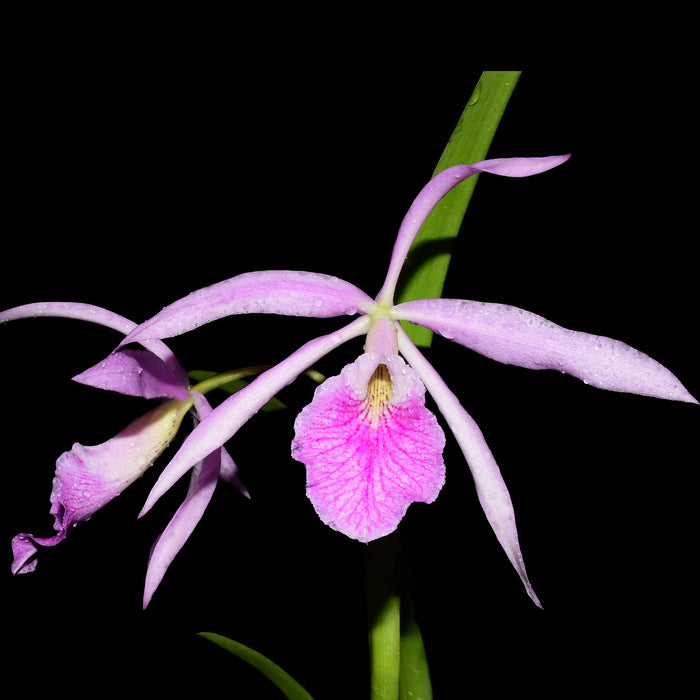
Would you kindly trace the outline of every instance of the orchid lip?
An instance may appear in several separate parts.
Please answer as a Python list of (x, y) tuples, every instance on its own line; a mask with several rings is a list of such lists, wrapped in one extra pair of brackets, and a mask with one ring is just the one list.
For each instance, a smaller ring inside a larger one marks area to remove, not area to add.
[(394, 532), (412, 502), (431, 503), (436, 499), (446, 479), (442, 454), (446, 439), (434, 415), (424, 405), (424, 387), (413, 371), (397, 354), (387, 355), (368, 351), (343, 370), (340, 376), (328, 379), (317, 389), (312, 402), (297, 416), (292, 451), (294, 457), (305, 464), (307, 471), (307, 494), (322, 521), (333, 529), (362, 542), (368, 542)]

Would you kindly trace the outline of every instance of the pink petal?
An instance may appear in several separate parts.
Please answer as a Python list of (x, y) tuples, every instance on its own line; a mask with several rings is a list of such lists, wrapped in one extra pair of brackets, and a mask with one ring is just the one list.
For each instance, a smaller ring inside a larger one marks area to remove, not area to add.
[(335, 277), (317, 273), (281, 270), (246, 273), (196, 291), (174, 302), (140, 326), (125, 339), (122, 344), (145, 339), (170, 337), (184, 333), (206, 323), (234, 314), (263, 313), (324, 318), (371, 311), (376, 305), (366, 294), (353, 285)]
[(165, 363), (153, 353), (147, 350), (125, 349), (111, 354), (97, 365), (74, 377), (74, 381), (87, 385), (128, 395), (146, 398), (175, 398), (186, 401), (189, 397), (187, 387), (183, 385), (180, 377), (175, 375)]
[(448, 424), (462, 450), (473, 477), (480, 504), (497, 538), (524, 585), (528, 594), (535, 604), (542, 607), (528, 578), (520, 548), (511, 498), (496, 462), (479, 428), (435, 370), (410, 340), (400, 327), (398, 333), (399, 347), (401, 352), (421, 378)]
[(15, 536), (12, 540), (13, 561), (11, 565), (11, 574), (21, 574), (33, 572), (36, 568), (38, 562), (36, 557), (38, 550), (38, 545), (44, 547), (49, 547), (54, 546), (62, 541), (67, 535), (67, 531), (62, 531), (53, 537), (49, 538), (36, 537), (28, 533), (21, 533)]
[(57, 302), (53, 301), (32, 303), (16, 307), (0, 312), (0, 323), (26, 318), (45, 317), (53, 317), (68, 318), (87, 321), (108, 327), (125, 335), (131, 331), (135, 326), (134, 322), (104, 308), (88, 304), (76, 302)]
[(446, 169), (437, 174), (425, 185), (412, 204), (402, 221), (395, 243), (386, 279), (377, 298), (378, 302), (387, 304), (392, 303), (394, 291), (402, 268), (415, 237), (430, 213), (442, 198), (457, 185), (469, 177), (482, 172), (511, 177), (524, 177), (544, 172), (565, 162), (571, 155), (566, 155), (545, 157), (493, 159), (481, 161), (470, 165), (457, 165)]
[[(0, 324), (10, 321), (28, 318), (45, 317), (52, 317), (67, 318), (86, 321), (107, 327), (126, 335), (138, 325), (126, 318), (101, 307), (89, 304), (74, 302), (37, 302), (16, 307), (0, 312)], [(158, 339), (143, 342), (144, 346), (163, 361), (184, 386), (188, 386), (188, 376), (170, 349)]]
[(323, 522), (352, 538), (365, 542), (384, 536), (395, 530), (411, 502), (434, 502), (445, 480), (445, 470), (442, 456), (445, 440), (435, 416), (425, 408), (425, 388), (413, 370), (397, 355), (384, 356), (377, 353), (366, 353), (344, 368), (340, 375), (326, 380), (316, 391), (313, 401), (296, 418), (292, 454), (307, 466), (307, 494)]
[(226, 449), (227, 448), (221, 447), (221, 461), (219, 474), (219, 478), (223, 481), (235, 487), (241, 494), (250, 499), (250, 494), (247, 488), (241, 479), (238, 467)]
[[(149, 560), (144, 589), (143, 607), (146, 608), (170, 565), (200, 520), (212, 497), (218, 480), (222, 449), (218, 449), (206, 457), (202, 462), (195, 481), (185, 499), (154, 545)], [(198, 392), (192, 392), (198, 414), (201, 419), (211, 412), (211, 407), (203, 395)]]
[(408, 302), (394, 306), (393, 317), (422, 325), (450, 339), (497, 361), (532, 369), (553, 369), (573, 375), (587, 383), (603, 389), (641, 394), (661, 398), (697, 403), (672, 373), (650, 357), (622, 342), (606, 337), (566, 329), (530, 312), (509, 305), (449, 299), (428, 299)]

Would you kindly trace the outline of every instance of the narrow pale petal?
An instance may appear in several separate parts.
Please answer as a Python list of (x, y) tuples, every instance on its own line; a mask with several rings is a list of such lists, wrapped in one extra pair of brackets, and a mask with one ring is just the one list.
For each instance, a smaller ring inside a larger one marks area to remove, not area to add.
[(146, 398), (175, 398), (186, 401), (189, 397), (188, 389), (182, 383), (180, 377), (175, 375), (164, 361), (148, 350), (124, 349), (110, 355), (95, 366), (74, 377), (74, 381), (87, 385), (128, 395)]
[(521, 579), (528, 594), (536, 605), (542, 607), (529, 581), (520, 548), (511, 498), (496, 462), (480, 430), (436, 371), (414, 345), (403, 330), (399, 329), (399, 350), (424, 383), (448, 424), (463, 452), (473, 477), (480, 504), (498, 540)]
[(514, 158), (485, 160), (469, 165), (457, 165), (446, 169), (437, 174), (428, 182), (415, 199), (402, 221), (394, 247), (386, 279), (377, 299), (379, 303), (388, 304), (392, 303), (394, 291), (402, 268), (416, 235), (432, 210), (447, 193), (470, 176), (483, 172), (510, 177), (524, 177), (544, 172), (565, 162), (571, 156), (568, 154), (559, 156), (528, 158)]
[(250, 494), (247, 488), (241, 479), (238, 467), (226, 449), (221, 447), (221, 461), (219, 474), (219, 478), (223, 481), (233, 486), (243, 495), (247, 498), (250, 498)]
[(282, 270), (271, 270), (246, 273), (193, 292), (166, 307), (153, 317), (142, 324), (124, 340), (122, 344), (150, 338), (166, 338), (184, 333), (209, 322), (234, 314), (264, 313), (322, 318), (371, 312), (376, 305), (366, 294), (353, 285), (335, 277), (317, 273)]
[(445, 481), (445, 469), (442, 457), (445, 440), (444, 435), (435, 417), (425, 406), (425, 388), (416, 374), (399, 356), (365, 352), (352, 364), (345, 367), (340, 375), (326, 380), (316, 391), (313, 400), (296, 418), (292, 455), (307, 467), (307, 494), (322, 521), (332, 528), (362, 542), (368, 542), (394, 532), (412, 502), (432, 503), (436, 498)]
[[(124, 335), (136, 328), (137, 324), (126, 318), (101, 307), (89, 304), (74, 302), (37, 302), (16, 307), (0, 312), (0, 324), (14, 320), (41, 317), (58, 317), (86, 321), (110, 328)], [(188, 386), (187, 374), (169, 348), (157, 338), (141, 343), (149, 350), (162, 360), (178, 378), (183, 386)]]
[(368, 318), (361, 317), (338, 331), (315, 339), (307, 343), (285, 360), (260, 375), (251, 383), (227, 399), (202, 421), (184, 441), (180, 449), (169, 464), (164, 469), (149, 495), (141, 513), (145, 514), (170, 487), (198, 462), (226, 442), (269, 400), (315, 362), (335, 348), (353, 338), (367, 333), (370, 323)]
[(649, 356), (618, 340), (563, 328), (535, 314), (509, 305), (449, 299), (428, 299), (408, 302), (395, 306), (392, 312), (395, 318), (422, 325), (481, 354), (501, 362), (532, 369), (553, 369), (570, 374), (596, 387), (615, 391), (628, 392), (661, 398), (697, 403), (672, 373)]
[(62, 541), (73, 528), (88, 519), (118, 495), (129, 485), (139, 478), (161, 453), (175, 435), (190, 403), (171, 400), (162, 404), (134, 421), (116, 436), (99, 446), (85, 446), (75, 443), (71, 451), (63, 453), (57, 461), (55, 476), (50, 500), (52, 505), (50, 513), (55, 517), (54, 528), (58, 534), (51, 538), (40, 538), (24, 532), (13, 540), (14, 559), (12, 570), (18, 573), (25, 573), (33, 570), (37, 564), (33, 558), (37, 550), (35, 545), (52, 546)]
[[(196, 480), (185, 499), (154, 545), (149, 558), (144, 591), (143, 607), (146, 608), (170, 565), (200, 520), (212, 497), (219, 477), (222, 449), (218, 449), (206, 457), (201, 463)], [(206, 399), (198, 392), (193, 392), (194, 404), (200, 419), (210, 414), (212, 410)]]
[(133, 329), (136, 324), (128, 319), (106, 309), (89, 304), (74, 302), (37, 302), (16, 307), (0, 312), (0, 323), (21, 319), (40, 317), (56, 317), (87, 321), (113, 329), (125, 335)]

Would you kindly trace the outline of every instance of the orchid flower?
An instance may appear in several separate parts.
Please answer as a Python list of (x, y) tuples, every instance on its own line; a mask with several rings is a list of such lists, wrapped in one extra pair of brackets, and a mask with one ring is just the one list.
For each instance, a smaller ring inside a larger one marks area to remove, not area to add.
[(471, 472), (480, 502), (491, 527), (533, 601), (540, 605), (526, 574), (517, 534), (512, 502), (496, 462), (478, 426), (401, 327), (400, 320), (422, 325), (441, 335), (500, 362), (533, 369), (553, 369), (569, 373), (596, 387), (697, 403), (672, 373), (648, 356), (614, 339), (566, 329), (530, 312), (507, 305), (448, 299), (426, 299), (394, 304), (393, 297), (402, 266), (419, 228), (440, 199), (460, 182), (479, 172), (519, 178), (543, 172), (567, 161), (567, 156), (495, 159), (451, 167), (437, 174), (421, 191), (401, 223), (384, 284), (374, 299), (347, 281), (319, 273), (279, 270), (245, 273), (194, 292), (168, 306), (126, 336), (122, 344), (172, 337), (231, 314), (266, 313), (324, 318), (360, 314), (348, 326), (310, 341), (204, 417), (160, 475), (145, 504), (142, 515), (195, 464), (227, 441), (272, 396), (320, 358), (352, 338), (367, 335), (365, 350), (355, 361), (317, 388), (313, 401), (297, 416), (291, 454), (307, 467), (307, 495), (323, 523), (364, 543), (393, 532), (412, 502), (434, 502), (445, 480), (445, 467), (441, 456), (446, 439), (436, 418), (425, 406), (426, 388), (463, 451)]
[(412, 502), (433, 502), (444, 484), (445, 468), (442, 457), (445, 436), (436, 418), (424, 404), (427, 389), (462, 450), (472, 474), (479, 500), (491, 527), (533, 601), (540, 605), (526, 572), (519, 544), (512, 502), (499, 469), (481, 431), (448, 386), (402, 329), (400, 320), (422, 325), (441, 335), (500, 362), (535, 369), (553, 369), (566, 372), (600, 388), (697, 403), (672, 373), (648, 356), (616, 340), (565, 329), (530, 312), (510, 306), (453, 299), (426, 299), (394, 304), (395, 289), (404, 262), (419, 228), (442, 197), (460, 182), (479, 172), (519, 178), (540, 173), (566, 162), (568, 155), (551, 157), (495, 159), (445, 169), (428, 182), (409, 209), (399, 229), (384, 284), (374, 299), (351, 283), (320, 273), (285, 270), (269, 270), (243, 274), (186, 295), (128, 333), (118, 348), (137, 341), (153, 349), (153, 342), (184, 333), (201, 325), (234, 314), (265, 313), (326, 318), (353, 314), (360, 316), (338, 330), (310, 341), (212, 410), (198, 410), (201, 420), (157, 479), (140, 514), (144, 515), (190, 469), (209, 471), (207, 461), (274, 395), (325, 355), (349, 340), (366, 335), (365, 351), (339, 374), (320, 385), (310, 403), (296, 418), (292, 455), (307, 466), (307, 494), (322, 521), (345, 535), (367, 543), (395, 530)]
[[(163, 342), (156, 340), (144, 344), (145, 350), (126, 349), (112, 354), (99, 364), (73, 378), (80, 383), (146, 399), (163, 398), (163, 402), (134, 421), (112, 438), (97, 446), (86, 446), (76, 443), (58, 458), (50, 501), (56, 535), (41, 538), (25, 532), (15, 536), (12, 543), (14, 558), (11, 569), (13, 573), (27, 573), (36, 569), (38, 546), (51, 547), (62, 541), (79, 524), (87, 520), (143, 474), (174, 438), (184, 417), (193, 405), (200, 419), (213, 410), (203, 395), (195, 388), (190, 389), (188, 376), (176, 358)], [(234, 484), (247, 496), (247, 492), (240, 481), (235, 463), (222, 446), (214, 450), (199, 463), (193, 472), (187, 497), (154, 546), (147, 571), (144, 600), (146, 606), (171, 562), (197, 524), (210, 500), (219, 477)], [(21, 318), (41, 316), (55, 316), (86, 320), (106, 326), (125, 334), (137, 327), (135, 323), (103, 308), (86, 304), (52, 302), (24, 305), (0, 313), (0, 323)]]

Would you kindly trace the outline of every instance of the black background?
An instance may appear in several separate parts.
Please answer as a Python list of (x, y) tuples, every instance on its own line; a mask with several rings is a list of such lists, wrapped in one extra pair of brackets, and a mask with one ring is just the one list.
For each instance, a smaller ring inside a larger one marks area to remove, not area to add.
[[(309, 42), (290, 34), (281, 45), (262, 32), (245, 48), (246, 26), (155, 22), (97, 20), (81, 28), (46, 17), (18, 23), (7, 63), (2, 308), (51, 298), (100, 304), (139, 322), (192, 289), (253, 269), (306, 269), (338, 275), (375, 294), (383, 279), (396, 230), (407, 207), (429, 176), (483, 68), (503, 68), (460, 47), (433, 52), (397, 32), (394, 50), (366, 35)], [(144, 613), (140, 607), (148, 549), (183, 497), (182, 483), (141, 521), (135, 518), (164, 460), (56, 549), (44, 552), (33, 575), (10, 577), (10, 538), (19, 531), (52, 534), (48, 500), (55, 459), (76, 441), (89, 445), (105, 441), (144, 410), (144, 402), (76, 385), (69, 379), (110, 352), (118, 339), (112, 331), (75, 321), (38, 318), (1, 327), (5, 405), (3, 448), (4, 626), (11, 648), (7, 671), (28, 687), (47, 679), (83, 698), (104, 688), (173, 691), (195, 683), (202, 696), (223, 690), (231, 697), (279, 697), (252, 669), (196, 637), (198, 630), (220, 632), (260, 650), (289, 670), (317, 698), (365, 698), (367, 675), (362, 545), (322, 526), (304, 495), (304, 468), (289, 456), (294, 414), (312, 398), (312, 383), (301, 379), (282, 396), (291, 410), (253, 418), (228, 445), (254, 498), (248, 502), (224, 484)], [(667, 694), (689, 674), (688, 628), (693, 625), (697, 406), (595, 390), (567, 376), (503, 366), (438, 338), (428, 355), (479, 424), (492, 447), (513, 497), (525, 561), (544, 610), (531, 604), (480, 510), (463, 456), (448, 435), (446, 485), (435, 505), (412, 505), (401, 526), (406, 571), (426, 642), (436, 698), (472, 696), (471, 685), (487, 682), (497, 698), (518, 688), (560, 698), (571, 688), (629, 693), (658, 684)], [(691, 116), (666, 104), (691, 78), (684, 71), (663, 63), (641, 70), (630, 60), (593, 69), (575, 62), (525, 69), (489, 153), (491, 157), (574, 153), (567, 165), (525, 180), (481, 177), (455, 251), (444, 296), (511, 303), (569, 327), (618, 338), (650, 354), (673, 371), (696, 397), (700, 392), (695, 335), (697, 291), (696, 256), (691, 237), (695, 179), (687, 178)], [(247, 316), (223, 320), (169, 342), (187, 369), (225, 369), (282, 359), (302, 343), (346, 321)], [(362, 348), (359, 340), (321, 360), (319, 370), (336, 375)]]

